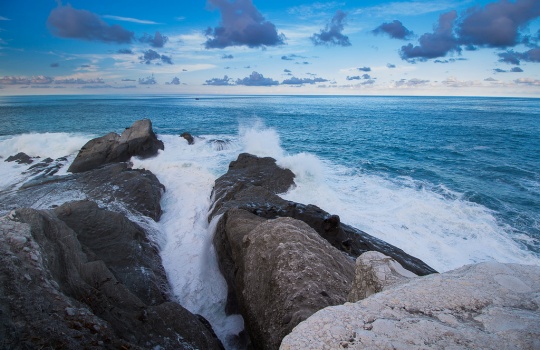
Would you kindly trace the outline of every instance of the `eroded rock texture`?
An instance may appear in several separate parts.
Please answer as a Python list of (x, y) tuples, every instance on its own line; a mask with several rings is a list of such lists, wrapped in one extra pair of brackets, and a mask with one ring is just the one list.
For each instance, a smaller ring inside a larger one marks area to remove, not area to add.
[(301, 349), (484, 349), (540, 349), (540, 267), (490, 262), (466, 266), (450, 272), (415, 278), (406, 283), (392, 286), (357, 303), (350, 303), (321, 310), (297, 326), (283, 341), (280, 348), (284, 350)]

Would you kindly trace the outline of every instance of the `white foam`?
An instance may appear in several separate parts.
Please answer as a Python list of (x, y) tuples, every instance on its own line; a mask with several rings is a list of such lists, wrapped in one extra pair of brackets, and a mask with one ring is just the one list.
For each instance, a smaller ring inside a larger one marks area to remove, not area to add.
[(90, 135), (61, 133), (32, 133), (30, 134), (23, 134), (5, 138), (0, 140), (0, 156), (4, 158), (23, 152), (32, 157), (49, 157), (54, 159), (72, 154), (78, 152), (81, 147), (94, 136)]
[(59, 175), (65, 174), (67, 170), (67, 165), (71, 163), (79, 149), (94, 136), (90, 135), (59, 133), (31, 133), (4, 137), (0, 138), (0, 158), (0, 175), (0, 190), (4, 190), (11, 187), (22, 184), (30, 178), (32, 174), (22, 174), (28, 168), (39, 161), (39, 158), (29, 165), (25, 164), (18, 164), (14, 162), (4, 162), (5, 159), (20, 152), (24, 152), (31, 157), (37, 157), (44, 158), (49, 157), (55, 159), (66, 155), (68, 160), (65, 164), (57, 173)]
[(133, 158), (134, 168), (144, 168), (152, 171), (166, 188), (161, 204), (164, 211), (158, 226), (163, 236), (161, 251), (162, 261), (174, 294), (180, 304), (192, 312), (202, 315), (209, 320), (219, 338), (225, 342), (231, 334), (237, 334), (243, 330), (243, 319), (238, 315), (226, 316), (224, 312), (227, 294), (227, 285), (220, 272), (212, 242), (214, 227), (208, 223), (207, 217), (210, 204), (210, 196), (217, 174), (225, 172), (228, 164), (238, 153), (237, 149), (216, 151), (212, 143), (206, 141), (212, 137), (197, 138), (194, 145), (188, 145), (186, 140), (177, 136), (159, 135), (166, 147), (157, 157), (143, 160)]
[(486, 207), (461, 199), (461, 194), (449, 190), (440, 185), (436, 191), (426, 184), (407, 178), (391, 180), (379, 175), (363, 175), (360, 170), (345, 167), (329, 161), (325, 161), (312, 154), (301, 153), (290, 155), (281, 148), (279, 136), (275, 130), (266, 128), (258, 121), (253, 128), (240, 128), (244, 151), (261, 156), (271, 156), (277, 159), (277, 164), (282, 167), (291, 169), (296, 175), (296, 186), (281, 197), (286, 199), (306, 204), (314, 204), (333, 214), (338, 214), (342, 221), (396, 246), (421, 259), (439, 271), (447, 271), (467, 264), (493, 260), (504, 262), (540, 265), (540, 258), (532, 253), (522, 248), (510, 235), (511, 229), (499, 223), (492, 212)]

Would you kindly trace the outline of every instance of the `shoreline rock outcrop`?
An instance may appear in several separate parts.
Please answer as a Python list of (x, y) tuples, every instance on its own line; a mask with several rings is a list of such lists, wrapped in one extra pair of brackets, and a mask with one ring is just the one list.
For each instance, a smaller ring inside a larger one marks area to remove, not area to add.
[(133, 156), (138, 156), (144, 158), (150, 157), (156, 155), (159, 149), (164, 150), (164, 145), (162, 141), (158, 140), (152, 129), (152, 124), (149, 118), (137, 121), (120, 135), (113, 132), (101, 137), (93, 139), (86, 143), (81, 149), (73, 162), (68, 169), (68, 172), (76, 173), (91, 170), (108, 163), (123, 162), (127, 161)]
[(288, 190), (294, 183), (294, 174), (289, 170), (278, 167), (275, 160), (269, 157), (261, 158), (248, 154), (240, 154), (236, 161), (231, 162), (228, 172), (216, 180), (212, 196), (214, 200), (208, 219), (219, 218), (213, 240), (221, 270), (228, 284), (227, 313), (242, 313), (253, 347), (263, 349), (277, 349), (283, 336), (299, 323), (321, 308), (344, 303), (350, 291), (354, 277), (354, 258), (368, 250), (379, 250), (406, 264), (406, 268), (422, 275), (436, 272), (420, 260), (387, 243), (341, 223), (338, 215), (332, 215), (313, 205), (305, 205), (284, 200), (277, 195)]
[(283, 339), (280, 349), (285, 350), (308, 349), (417, 349), (422, 348), (445, 349), (534, 349), (540, 348), (540, 267), (534, 266), (491, 262), (465, 266), (449, 272), (410, 279), (408, 282), (391, 286), (361, 301), (327, 308), (319, 311), (298, 326)]
[(0, 336), (3, 346), (13, 349), (67, 348), (145, 349), (158, 346), (165, 349), (185, 349), (197, 348), (220, 349), (220, 343), (197, 317), (169, 299), (166, 279), (157, 250), (146, 237), (142, 229), (119, 214), (100, 209), (93, 202), (72, 202), (53, 210), (19, 209), (0, 219), (0, 311)]

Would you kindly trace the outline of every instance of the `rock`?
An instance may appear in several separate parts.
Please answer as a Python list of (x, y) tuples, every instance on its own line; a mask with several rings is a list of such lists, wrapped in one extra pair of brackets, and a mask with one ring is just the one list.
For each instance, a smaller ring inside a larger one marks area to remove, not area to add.
[[(245, 189), (254, 186), (260, 187), (267, 190), (272, 194), (282, 193), (288, 190), (294, 183), (294, 179), (295, 175), (288, 169), (284, 169), (277, 166), (275, 159), (269, 157), (261, 158), (245, 153), (243, 153), (238, 156), (237, 160), (230, 163), (227, 173), (217, 179), (212, 194), (215, 202), (210, 217), (223, 213), (230, 208), (236, 206), (236, 204), (228, 204), (225, 208), (221, 208), (229, 201), (232, 200)], [(249, 201), (249, 198), (244, 198), (244, 202)]]
[(19, 190), (8, 193), (1, 193), (0, 212), (6, 213), (13, 209), (23, 207), (31, 207), (37, 209), (43, 209), (61, 205), (65, 202), (71, 200), (90, 199), (96, 201), (111, 210), (122, 212), (128, 210), (135, 216), (145, 215), (155, 220), (159, 220), (161, 213), (160, 201), (164, 188), (154, 174), (146, 170), (132, 169), (125, 163), (117, 163), (104, 166), (100, 168), (82, 173), (62, 176), (39, 175), (21, 186)]
[(246, 322), (246, 326), (254, 348), (261, 349), (277, 349), (282, 339), (296, 325), (321, 308), (345, 302), (353, 277), (353, 262), (343, 254), (331, 246), (306, 224), (300, 221), (289, 218), (280, 218), (273, 220), (265, 220), (241, 210), (232, 209), (227, 213), (215, 240), (217, 250), (228, 253), (230, 266), (225, 277), (234, 287), (238, 303)]
[[(179, 305), (168, 300), (168, 286), (162, 284), (164, 272), (155, 270), (153, 264), (159, 257), (137, 226), (116, 214), (97, 209), (92, 203), (70, 203), (54, 211), (47, 210), (21, 209), (16, 211), (9, 217), (0, 217), (0, 334), (3, 347), (13, 349), (63, 348), (70, 349), (146, 349), (150, 348), (171, 349), (220, 349), (221, 345), (199, 319)], [(15, 236), (25, 238), (26, 242), (11, 240)], [(146, 287), (135, 281), (147, 281)], [(114, 250), (120, 257), (111, 256)], [(80, 231), (76, 233), (68, 224)]]
[(366, 298), (373, 294), (377, 293), (393, 285), (407, 282), (411, 278), (418, 277), (417, 275), (405, 269), (395, 260), (379, 252), (372, 251), (361, 254), (356, 261), (355, 277), (352, 288), (348, 297), (348, 302), (355, 302)]
[(194, 143), (194, 139), (192, 135), (188, 132), (185, 132), (180, 135), (180, 137), (181, 137), (187, 140), (187, 141), (189, 145), (193, 145)]
[(361, 301), (323, 309), (300, 324), (283, 340), (280, 349), (336, 349), (340, 348), (359, 349), (418, 349), (422, 348), (447, 349), (540, 349), (540, 267), (533, 266), (490, 262), (466, 266), (450, 272), (411, 279), (409, 282), (392, 286)]
[(290, 170), (279, 168), (271, 157), (261, 158), (248, 154), (240, 154), (237, 161), (231, 162), (228, 172), (216, 180), (213, 192), (214, 204), (211, 209), (210, 218), (223, 213), (232, 208), (241, 208), (264, 218), (271, 219), (279, 217), (291, 217), (305, 222), (336, 248), (345, 252), (355, 259), (367, 251), (378, 251), (393, 258), (410, 271), (418, 275), (425, 275), (437, 272), (419, 259), (408, 254), (396, 247), (372, 236), (362, 231), (340, 222), (339, 216), (331, 214), (314, 205), (306, 205), (284, 200), (276, 195), (288, 190), (294, 183), (294, 175)]
[(19, 164), (29, 164), (33, 163), (33, 161), (32, 157), (29, 156), (23, 152), (20, 152), (15, 155), (11, 156), (4, 160), (6, 162), (15, 162)]
[(133, 156), (137, 156), (145, 158), (156, 155), (159, 149), (164, 150), (163, 142), (158, 140), (152, 129), (152, 124), (150, 120), (146, 119), (136, 121), (131, 127), (126, 129), (121, 135), (112, 132), (104, 136), (89, 141), (82, 147), (77, 156), (67, 171), (74, 173), (82, 172), (94, 169), (108, 163), (120, 162), (124, 162), (128, 160)]
[(161, 263), (157, 247), (149, 241), (143, 229), (127, 219), (124, 215), (99, 208), (95, 202), (89, 201), (76, 201), (66, 203), (54, 210), (56, 217), (62, 221), (77, 234), (77, 238), (82, 245), (87, 248), (86, 254), (90, 260), (100, 260), (104, 262), (119, 282), (123, 284), (142, 301), (146, 304), (151, 305), (167, 302), (167, 298), (162, 292), (167, 290), (167, 279)]

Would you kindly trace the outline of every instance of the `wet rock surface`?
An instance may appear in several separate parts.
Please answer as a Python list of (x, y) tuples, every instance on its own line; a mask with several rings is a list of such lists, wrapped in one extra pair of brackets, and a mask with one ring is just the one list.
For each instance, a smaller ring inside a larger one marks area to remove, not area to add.
[[(168, 299), (168, 289), (164, 283), (164, 274), (159, 264), (151, 265), (159, 260), (156, 250), (149, 247), (150, 243), (134, 224), (129, 224), (117, 214), (97, 209), (94, 203), (67, 203), (56, 210), (20, 209), (0, 219), (0, 321), (0, 337), (3, 347), (13, 349), (41, 349), (45, 348), (66, 349), (92, 348), (97, 349), (146, 349), (158, 346), (165, 349), (220, 349), (220, 343), (197, 317)], [(72, 223), (69, 219), (76, 221), (90, 212), (95, 212), (108, 222), (104, 228), (97, 222)], [(111, 256), (111, 248), (124, 247), (124, 241), (130, 241), (131, 253), (116, 257)], [(78, 232), (72, 229), (63, 219), (76, 228)], [(146, 247), (143, 252), (136, 244)], [(117, 232), (118, 225), (125, 226)]]

